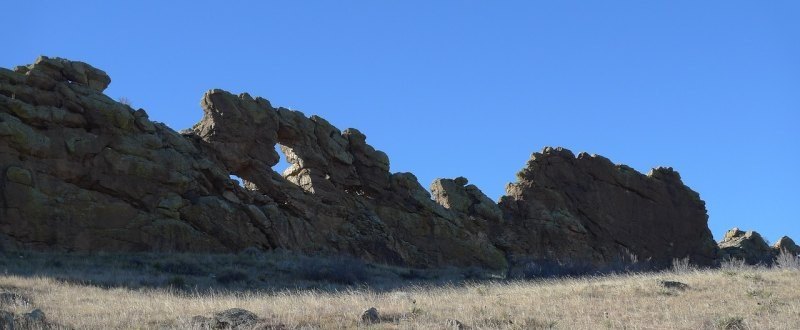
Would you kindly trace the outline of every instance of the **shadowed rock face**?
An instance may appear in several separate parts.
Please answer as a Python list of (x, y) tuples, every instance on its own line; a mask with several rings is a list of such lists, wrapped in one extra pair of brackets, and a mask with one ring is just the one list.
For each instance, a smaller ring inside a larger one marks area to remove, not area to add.
[[(479, 266), (502, 269), (517, 258), (549, 258), (585, 260), (602, 266), (625, 252), (660, 262), (687, 256), (702, 265), (713, 261), (716, 247), (707, 228), (704, 204), (671, 169), (655, 169), (648, 177), (601, 157), (582, 154), (576, 158), (568, 150), (548, 148), (534, 156), (498, 206), (464, 178), (435, 180), (430, 195), (411, 173), (391, 173), (387, 155), (366, 143), (366, 136), (354, 128), (341, 131), (322, 118), (272, 106), (267, 100), (213, 89), (202, 96), (203, 119), (191, 129), (179, 134), (162, 124), (150, 121), (146, 113), (115, 101), (101, 93), (111, 81), (104, 72), (85, 63), (42, 57), (32, 65), (0, 71), (0, 243), (3, 247), (79, 251), (236, 251), (252, 246), (266, 249), (283, 248), (309, 253), (346, 253), (371, 261), (419, 267), (452, 266)], [(274, 146), (278, 145), (291, 165), (282, 175), (272, 170), (279, 158)], [(244, 179), (241, 186), (229, 178), (232, 174)]]
[(675, 258), (689, 257), (694, 264), (709, 265), (715, 260), (716, 246), (707, 225), (707, 216), (704, 204), (697, 194), (682, 183), (679, 174), (670, 168), (655, 168), (646, 176), (624, 165), (616, 165), (604, 157), (581, 153), (576, 157), (568, 150), (560, 148), (546, 148), (540, 153), (534, 153), (526, 166), (518, 175), (519, 182), (507, 186), (507, 195), (502, 198), (499, 205), (507, 222), (493, 230), (493, 241), (513, 258), (519, 256), (577, 261), (583, 260), (597, 265), (611, 263), (633, 254), (641, 261), (649, 260), (657, 265), (667, 265)]
[[(12, 70), (0, 69), (0, 213), (0, 241), (8, 248), (27, 248), (75, 251), (236, 251), (253, 246), (265, 249), (283, 248), (312, 253), (347, 253), (372, 261), (415, 266), (474, 265), (500, 269), (506, 266), (502, 253), (483, 235), (465, 230), (458, 219), (432, 201), (429, 194), (410, 173), (390, 173), (388, 156), (366, 144), (366, 137), (356, 130), (340, 131), (321, 118), (271, 106), (267, 100), (212, 89), (203, 98), (204, 120), (182, 135), (161, 124), (151, 122), (145, 112), (114, 101), (101, 93), (111, 80), (101, 71), (84, 63), (41, 57), (33, 65)], [(275, 144), (279, 142), (292, 165), (282, 177), (270, 168), (278, 161)], [(244, 188), (229, 178), (232, 173), (244, 179)]]

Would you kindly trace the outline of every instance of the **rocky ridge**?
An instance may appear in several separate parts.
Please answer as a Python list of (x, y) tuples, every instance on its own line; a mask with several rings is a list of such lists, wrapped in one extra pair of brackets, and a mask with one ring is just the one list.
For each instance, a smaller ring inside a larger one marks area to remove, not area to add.
[[(583, 153), (577, 156), (563, 148), (546, 148), (533, 156), (497, 204), (464, 178), (435, 180), (428, 193), (411, 173), (391, 173), (388, 155), (367, 144), (365, 135), (354, 129), (340, 130), (322, 118), (271, 105), (265, 98), (210, 89), (202, 98), (203, 119), (191, 129), (179, 133), (160, 123), (151, 121), (146, 112), (112, 100), (101, 92), (112, 82), (106, 73), (83, 62), (41, 57), (34, 64), (0, 72), (0, 243), (3, 248), (72, 251), (178, 251), (211, 252), (238, 251), (252, 246), (261, 249), (286, 249), (308, 253), (349, 254), (370, 261), (415, 267), (470, 266), (502, 269), (526, 259), (582, 260), (598, 266), (614, 262), (621, 254), (633, 254), (661, 265), (686, 256), (698, 264), (713, 264), (718, 250), (708, 230), (706, 210), (699, 195), (684, 185), (676, 171), (659, 167), (646, 176), (602, 157)], [(291, 165), (282, 175), (271, 169), (280, 160), (274, 146), (278, 145)], [(242, 178), (243, 185), (231, 179), (231, 174)]]

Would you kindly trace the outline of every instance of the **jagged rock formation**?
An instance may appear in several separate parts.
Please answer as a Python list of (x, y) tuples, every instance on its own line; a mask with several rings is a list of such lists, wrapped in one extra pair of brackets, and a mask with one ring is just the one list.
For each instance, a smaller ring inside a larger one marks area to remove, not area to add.
[[(484, 236), (464, 230), (459, 220), (438, 206), (410, 173), (388, 173), (388, 157), (365, 143), (366, 137), (355, 129), (341, 132), (319, 117), (306, 118), (301, 112), (272, 108), (267, 100), (215, 90), (209, 91), (201, 101), (206, 115), (194, 129), (182, 136), (162, 124), (151, 122), (143, 109), (135, 110), (100, 93), (110, 80), (105, 73), (84, 63), (42, 57), (30, 66), (0, 71), (0, 162), (3, 172), (0, 228), (6, 248), (16, 247), (76, 251), (173, 251), (235, 251), (252, 246), (266, 249), (283, 248), (307, 252), (348, 253), (373, 261), (418, 266), (475, 265), (493, 268), (505, 268), (504, 256)], [(270, 168), (279, 160), (273, 146), (280, 142), (292, 166), (282, 178)], [(232, 173), (246, 180), (245, 189), (229, 178)]]
[[(212, 90), (205, 95), (202, 102), (205, 116), (193, 129), (196, 141), (211, 155), (217, 155), (226, 168), (243, 179), (252, 194), (272, 208), (265, 213), (272, 221), (276, 246), (312, 251), (321, 248), (363, 256), (373, 260), (422, 266), (452, 263), (464, 265), (473, 264), (501, 268), (506, 265), (503, 256), (486, 237), (463, 228), (462, 219), (453, 216), (431, 200), (431, 196), (410, 173), (389, 173), (389, 158), (366, 143), (366, 137), (356, 129), (349, 129), (342, 132), (318, 116), (307, 117), (300, 112), (281, 108), (273, 108), (267, 100), (243, 94), (238, 96), (219, 90)], [(291, 166), (281, 176), (270, 169), (278, 162), (275, 144), (280, 146)]]
[(682, 183), (679, 174), (670, 168), (655, 168), (646, 176), (624, 165), (616, 165), (604, 157), (582, 153), (576, 156), (568, 150), (560, 148), (546, 148), (540, 153), (534, 153), (526, 166), (518, 175), (519, 182), (507, 186), (507, 195), (502, 198), (499, 205), (507, 222), (494, 230), (493, 241), (511, 257), (532, 256), (543, 259), (584, 260), (596, 264), (610, 263), (633, 254), (641, 261), (649, 260), (657, 265), (667, 265), (675, 258), (689, 257), (694, 264), (707, 265), (713, 263), (716, 253), (716, 247), (707, 225), (707, 215), (704, 204), (697, 194)]
[(779, 239), (771, 248), (760, 234), (754, 231), (743, 232), (738, 228), (734, 228), (726, 232), (719, 244), (720, 252), (719, 256), (721, 260), (742, 260), (749, 264), (771, 264), (780, 253), (785, 252), (794, 255), (800, 255), (800, 249), (791, 238), (785, 236)]
[[(706, 226), (706, 211), (698, 195), (682, 184), (676, 171), (656, 168), (648, 177), (601, 157), (582, 154), (575, 158), (569, 150), (548, 148), (535, 155), (498, 205), (463, 178), (439, 179), (431, 185), (432, 197), (411, 173), (391, 173), (388, 156), (366, 143), (366, 136), (355, 129), (340, 131), (322, 118), (272, 106), (267, 100), (213, 89), (202, 96), (203, 119), (195, 127), (180, 134), (162, 124), (150, 121), (145, 111), (116, 102), (101, 93), (111, 81), (104, 72), (85, 63), (42, 57), (32, 65), (0, 71), (0, 241), (2, 248), (25, 248), (79, 251), (236, 251), (250, 246), (265, 249), (283, 248), (310, 253), (346, 253), (371, 261), (419, 267), (451, 266), (479, 266), (504, 270), (509, 259), (548, 258), (585, 260), (597, 265), (613, 262), (620, 254), (629, 253), (661, 263), (688, 256), (696, 263), (709, 264), (717, 249)], [(279, 145), (291, 166), (281, 175), (272, 170), (279, 158), (274, 146)], [(243, 186), (230, 178), (232, 174), (241, 178)]]

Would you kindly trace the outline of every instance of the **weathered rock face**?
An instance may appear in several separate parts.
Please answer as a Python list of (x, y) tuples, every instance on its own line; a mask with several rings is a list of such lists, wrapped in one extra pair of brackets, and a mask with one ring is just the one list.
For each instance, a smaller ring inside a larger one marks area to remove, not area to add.
[(84, 63), (41, 57), (32, 65), (11, 70), (0, 69), (0, 208), (0, 232), (6, 237), (5, 244), (25, 248), (52, 249), (72, 251), (141, 251), (146, 250), (227, 251), (252, 246), (273, 246), (263, 214), (247, 192), (229, 179), (229, 174), (192, 143), (164, 125), (150, 121), (146, 113), (114, 101), (101, 93), (111, 80), (105, 73)]
[[(346, 253), (371, 261), (420, 267), (451, 266), (480, 266), (503, 270), (509, 258), (566, 258), (586, 260), (598, 265), (610, 262), (624, 252), (661, 262), (689, 255), (695, 263), (709, 264), (717, 251), (706, 225), (705, 204), (669, 169), (658, 169), (646, 176), (597, 156), (581, 155), (577, 158), (564, 149), (548, 149), (534, 156), (498, 206), (465, 178), (435, 180), (431, 187), (432, 197), (411, 173), (391, 173), (387, 155), (367, 144), (365, 135), (354, 129), (341, 131), (322, 118), (272, 106), (267, 100), (213, 89), (202, 96), (203, 120), (182, 135), (159, 123), (150, 121), (145, 111), (116, 102), (101, 93), (111, 81), (104, 72), (85, 63), (42, 57), (32, 65), (0, 71), (0, 247), (82, 251), (236, 251), (247, 247), (282, 248), (309, 253)], [(281, 175), (271, 169), (280, 160), (274, 146), (279, 145), (291, 166)], [(243, 186), (230, 178), (232, 174), (244, 179)]]
[(641, 261), (649, 260), (657, 265), (667, 265), (675, 258), (689, 257), (694, 264), (707, 265), (714, 262), (717, 247), (707, 226), (707, 215), (704, 204), (697, 194), (682, 183), (679, 174), (670, 168), (656, 168), (645, 176), (626, 166), (614, 164), (606, 158), (582, 153), (576, 157), (568, 150), (560, 148), (546, 148), (540, 153), (534, 153), (526, 166), (518, 175), (519, 181), (507, 187), (507, 195), (502, 198), (499, 204), (506, 220), (502, 225), (493, 229), (492, 240), (512, 258), (526, 257), (606, 264), (633, 254)]
[[(8, 248), (28, 248), (76, 251), (235, 251), (252, 246), (266, 249), (283, 248), (312, 253), (349, 253), (373, 261), (417, 266), (468, 265), (503, 268), (506, 260), (485, 236), (465, 230), (459, 220), (436, 204), (410, 173), (390, 174), (387, 155), (366, 144), (366, 137), (356, 130), (340, 131), (321, 118), (271, 106), (267, 100), (212, 89), (201, 101), (206, 117), (184, 136), (150, 119), (142, 109), (135, 110), (100, 93), (111, 80), (101, 71), (84, 63), (41, 57), (32, 65), (12, 70), (0, 69), (0, 194), (0, 241)], [(274, 148), (279, 142), (292, 165), (282, 178), (270, 168), (279, 160)], [(234, 173), (245, 180), (245, 189), (229, 178)]]
[(790, 238), (786, 236), (783, 236), (774, 244), (772, 248), (775, 253), (778, 254), (785, 251), (785, 252), (796, 256), (800, 255), (800, 247)]
[[(460, 218), (454, 216), (432, 201), (430, 195), (411, 173), (390, 173), (388, 156), (366, 144), (366, 137), (354, 128), (342, 132), (318, 116), (307, 117), (300, 112), (281, 108), (273, 108), (268, 101), (243, 94), (238, 96), (219, 90), (212, 90), (205, 95), (202, 102), (205, 117), (192, 129), (208, 154), (217, 155), (226, 168), (246, 181), (251, 193), (273, 207), (267, 217), (281, 217), (273, 228), (278, 246), (308, 251), (317, 249), (348, 253), (379, 261), (415, 265), (472, 264), (501, 268), (506, 265), (503, 256), (484, 235), (464, 229)], [(274, 148), (278, 143), (291, 166), (280, 177), (270, 168), (279, 160)]]

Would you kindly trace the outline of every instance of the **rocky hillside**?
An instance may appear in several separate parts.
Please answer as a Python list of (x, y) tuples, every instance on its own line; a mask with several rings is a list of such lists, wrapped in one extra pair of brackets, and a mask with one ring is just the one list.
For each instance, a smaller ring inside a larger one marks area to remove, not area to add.
[[(663, 167), (644, 175), (599, 156), (577, 155), (560, 148), (547, 148), (533, 156), (498, 205), (464, 178), (435, 180), (428, 193), (411, 173), (391, 173), (388, 155), (367, 144), (365, 135), (355, 129), (339, 130), (324, 119), (271, 105), (266, 99), (212, 89), (202, 97), (203, 119), (191, 129), (180, 133), (149, 119), (145, 111), (114, 101), (102, 93), (112, 80), (103, 71), (81, 62), (41, 57), (33, 64), (0, 71), (0, 240), (3, 248), (72, 251), (234, 251), (249, 247), (352, 255), (371, 261), (417, 267), (472, 266), (503, 269), (521, 260), (578, 260), (600, 266), (632, 254), (662, 265), (687, 256), (700, 265), (713, 263), (718, 249), (708, 229), (706, 210), (700, 196), (683, 184), (677, 172)], [(271, 169), (280, 160), (274, 146), (279, 145), (291, 165), (282, 175)], [(232, 174), (244, 179), (243, 186), (230, 178)]]

